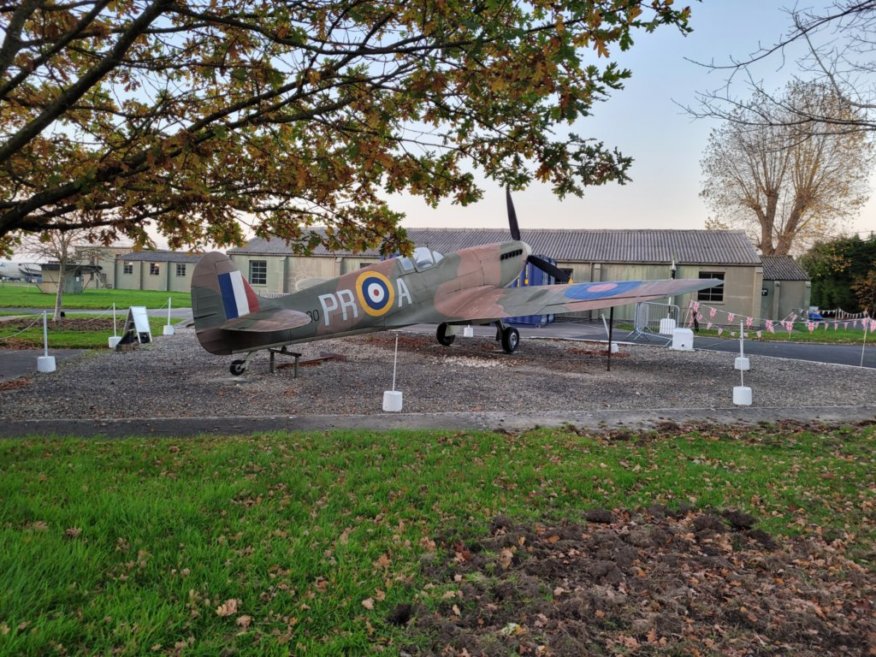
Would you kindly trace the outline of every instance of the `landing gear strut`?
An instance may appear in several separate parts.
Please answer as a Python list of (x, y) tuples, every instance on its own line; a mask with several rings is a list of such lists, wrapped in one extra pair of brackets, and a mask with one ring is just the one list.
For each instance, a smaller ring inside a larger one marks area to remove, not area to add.
[(506, 353), (511, 354), (517, 350), (520, 340), (519, 332), (516, 328), (509, 326), (505, 326), (501, 321), (497, 321), (496, 324), (497, 329), (496, 338), (497, 341), (501, 341), (502, 348)]

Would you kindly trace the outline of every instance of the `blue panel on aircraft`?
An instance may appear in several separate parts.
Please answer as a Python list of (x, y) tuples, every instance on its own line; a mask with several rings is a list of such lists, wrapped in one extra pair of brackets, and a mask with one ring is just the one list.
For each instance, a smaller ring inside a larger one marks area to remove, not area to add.
[[(551, 285), (555, 282), (554, 278), (540, 269), (527, 262), (517, 279), (513, 284), (513, 287)], [(505, 320), (508, 323), (522, 325), (539, 326), (543, 326), (554, 321), (555, 317), (552, 313), (548, 315), (533, 315), (512, 317)], [(555, 265), (556, 261), (546, 256), (539, 256)]]
[(226, 319), (233, 319), (238, 317), (237, 304), (235, 298), (233, 286), (230, 273), (224, 273), (218, 275), (218, 280), (225, 313)]

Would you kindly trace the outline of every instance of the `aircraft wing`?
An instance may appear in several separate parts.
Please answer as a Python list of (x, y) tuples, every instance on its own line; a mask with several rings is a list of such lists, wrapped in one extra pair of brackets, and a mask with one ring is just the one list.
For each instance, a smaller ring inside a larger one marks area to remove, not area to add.
[(304, 313), (289, 309), (269, 309), (228, 320), (218, 328), (225, 330), (245, 332), (270, 332), (293, 329), (311, 323), (310, 317)]
[(497, 288), (486, 286), (436, 295), (435, 302), (435, 317), (421, 321), (436, 323), (447, 321), (492, 320), (529, 315), (570, 313), (661, 299), (694, 291), (722, 285), (723, 281), (715, 279), (668, 279), (666, 280), (595, 282), (509, 288)]

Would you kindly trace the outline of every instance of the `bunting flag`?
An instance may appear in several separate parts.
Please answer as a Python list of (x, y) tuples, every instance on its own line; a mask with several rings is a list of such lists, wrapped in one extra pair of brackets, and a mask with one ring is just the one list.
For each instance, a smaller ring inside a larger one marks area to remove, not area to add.
[[(691, 301), (688, 308), (687, 326), (692, 327), (698, 322), (706, 322), (706, 330), (717, 330), (719, 337), (726, 330), (723, 326), (734, 326), (741, 319), (746, 329), (751, 329), (760, 339), (766, 333), (775, 334), (778, 327), (784, 329), (790, 336), (796, 327), (802, 330), (808, 330), (811, 334), (821, 330), (828, 331), (832, 327), (834, 331), (854, 329), (859, 328), (866, 332), (876, 332), (876, 318), (866, 317), (835, 319), (809, 319), (805, 317), (801, 317), (796, 313), (791, 313), (787, 318), (780, 320), (763, 319), (752, 316), (739, 316), (735, 313), (721, 310), (713, 306), (709, 306), (696, 301)], [(763, 330), (754, 330), (756, 326), (762, 326)], [(730, 334), (736, 337), (736, 331)], [(725, 321), (720, 320), (723, 315)]]

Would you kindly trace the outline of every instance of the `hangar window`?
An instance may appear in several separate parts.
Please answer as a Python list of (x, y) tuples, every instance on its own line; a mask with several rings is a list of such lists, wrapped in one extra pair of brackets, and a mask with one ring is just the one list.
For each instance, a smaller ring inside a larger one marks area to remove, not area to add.
[(176, 276), (179, 277), (185, 277), (186, 275), (186, 264), (179, 264), (179, 262), (176, 266)]
[(124, 274), (128, 275), (133, 274), (133, 264), (131, 263), (124, 263), (123, 266), (123, 274)]
[(267, 285), (267, 260), (251, 260), (249, 263), (249, 274), (248, 278), (250, 283), (254, 285)]
[(150, 263), (150, 275), (152, 275), (156, 276), (160, 274), (160, 268), (158, 264), (156, 263)]
[[(724, 285), (705, 289), (699, 291), (697, 298), (700, 301), (719, 303), (724, 301)], [(700, 279), (718, 279), (723, 281), (725, 277), (725, 272), (714, 272), (702, 271), (698, 274)]]

